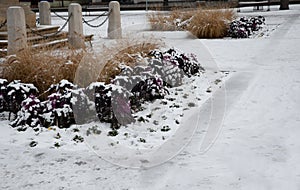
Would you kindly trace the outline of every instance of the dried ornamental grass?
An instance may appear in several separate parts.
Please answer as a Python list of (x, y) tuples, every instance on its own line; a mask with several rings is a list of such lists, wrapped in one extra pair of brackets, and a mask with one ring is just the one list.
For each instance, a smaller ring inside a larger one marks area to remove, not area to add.
[[(151, 51), (158, 48), (162, 45), (161, 42), (155, 39), (130, 39), (117, 40), (116, 43), (109, 47), (104, 47), (95, 57), (91, 57), (92, 53), (88, 53), (84, 50), (58, 49), (60, 50), (47, 49), (41, 50), (37, 52), (31, 49), (26, 49), (14, 56), (7, 57), (5, 63), (1, 64), (2, 70), (0, 74), (0, 78), (4, 78), (9, 81), (20, 80), (24, 83), (32, 83), (38, 88), (39, 92), (45, 92), (53, 84), (55, 84), (64, 79), (77, 84), (82, 87), (84, 87), (95, 81), (109, 83), (121, 72), (121, 65), (125, 65), (133, 67), (139, 60), (142, 56), (144, 57)], [(81, 76), (77, 81), (73, 81), (79, 76)], [(42, 98), (46, 97), (48, 94), (44, 94)], [(81, 63), (85, 61), (89, 61), (86, 63)]]
[(191, 33), (199, 38), (220, 38), (225, 36), (228, 28), (228, 23), (232, 21), (235, 17), (235, 12), (231, 9), (206, 9), (198, 8), (194, 10), (175, 10), (167, 14), (163, 14), (159, 12), (155, 14), (150, 14), (148, 18), (150, 23), (153, 30), (186, 30), (191, 32)]
[(9, 80), (7, 81), (20, 80), (24, 83), (32, 83), (38, 88), (40, 92), (44, 92), (49, 88), (51, 84), (57, 83), (63, 79), (73, 81), (78, 64), (84, 54), (84, 51), (80, 51), (70, 50), (66, 49), (62, 51), (43, 51), (37, 52), (30, 49), (26, 49), (19, 53), (15, 56), (10, 56), (2, 66), (2, 72), (0, 77)]
[(181, 30), (184, 28), (178, 23), (186, 21), (190, 18), (192, 17), (194, 11), (180, 10), (174, 10), (169, 13), (165, 12), (159, 12), (153, 13), (148, 15), (148, 19), (150, 23), (152, 30), (170, 31), (177, 30)]
[(187, 30), (191, 32), (191, 33), (199, 38), (221, 38), (226, 36), (228, 28), (228, 23), (233, 19), (235, 14), (232, 10), (226, 9), (222, 10), (198, 10), (194, 15), (190, 21), (189, 26), (188, 24)]
[(110, 83), (115, 77), (121, 73), (121, 67), (124, 65), (132, 67), (136, 65), (138, 62), (142, 62), (141, 58), (146, 56), (153, 50), (158, 49), (162, 46), (162, 42), (152, 38), (148, 39), (126, 39), (120, 40), (110, 47), (105, 47), (101, 53), (101, 58), (105, 61), (104, 65), (105, 65), (99, 76), (98, 81), (101, 82)]

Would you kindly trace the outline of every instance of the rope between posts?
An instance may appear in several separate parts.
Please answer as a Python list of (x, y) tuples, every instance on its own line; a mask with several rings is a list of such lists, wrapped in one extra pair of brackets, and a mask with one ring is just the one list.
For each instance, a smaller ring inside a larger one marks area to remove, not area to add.
[(111, 12), (112, 11), (109, 11), (106, 16), (107, 16), (104, 20), (104, 21), (97, 25), (93, 25), (89, 23), (91, 21), (86, 21), (83, 17), (82, 19), (83, 23), (84, 23), (93, 28), (97, 28), (102, 26), (109, 18), (109, 16)]
[(7, 21), (6, 18), (4, 22), (0, 24), (0, 29), (6, 25)]
[(44, 35), (40, 33), (35, 30), (33, 30), (30, 26), (26, 24), (26, 27), (30, 29), (31, 32), (46, 39), (50, 37), (55, 36), (59, 33), (62, 32), (62, 31), (66, 26), (70, 19), (72, 15), (72, 13), (71, 13), (66, 21), (58, 31), (50, 35)]

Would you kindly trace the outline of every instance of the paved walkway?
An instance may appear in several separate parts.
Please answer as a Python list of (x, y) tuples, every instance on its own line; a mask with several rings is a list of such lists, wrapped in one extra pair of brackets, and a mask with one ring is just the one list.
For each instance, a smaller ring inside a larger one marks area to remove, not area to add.
[[(300, 57), (300, 12), (293, 14), (283, 16), (283, 22), (274, 33), (271, 38), (229, 42), (213, 41), (205, 43), (213, 51), (215, 47), (219, 47), (216, 57), (222, 69), (233, 69), (237, 71), (233, 78), (227, 82), (227, 106), (226, 117), (223, 123), (223, 130), (212, 148), (203, 155), (196, 154), (197, 141), (191, 144), (192, 148), (187, 150), (186, 155), (179, 156), (172, 167), (166, 184), (174, 184), (169, 188), (183, 189), (196, 188), (203, 189), (300, 189), (300, 154), (299, 150), (300, 146), (299, 136), (300, 132), (300, 67), (299, 63)], [(222, 51), (232, 44), (237, 49), (229, 53)], [(222, 56), (226, 56), (228, 62), (222, 63)], [(236, 52), (241, 52), (243, 56), (239, 56)], [(242, 53), (240, 48), (245, 49)], [(181, 158), (192, 157), (181, 160)]]
[[(203, 41), (214, 55), (221, 70), (236, 70), (235, 74), (226, 82), (226, 92), (227, 96), (225, 118), (222, 122), (222, 112), (212, 116), (208, 130), (223, 122), (222, 130), (217, 139), (208, 151), (203, 154), (200, 148), (203, 148), (201, 131), (197, 131), (192, 141), (182, 153), (165, 165), (142, 172), (141, 187), (150, 187), (149, 189), (252, 189), (300, 189), (300, 154), (299, 150), (300, 146), (299, 136), (300, 132), (300, 67), (299, 63), (300, 57), (300, 12), (296, 10), (293, 14), (287, 15), (278, 11), (276, 16), (281, 17), (282, 21), (270, 38), (229, 41), (219, 40)], [(219, 92), (215, 94), (213, 101), (216, 106), (222, 102), (223, 94)], [(212, 111), (208, 104), (201, 109)], [(229, 45), (230, 52), (225, 51)], [(267, 19), (272, 12), (266, 14)]]

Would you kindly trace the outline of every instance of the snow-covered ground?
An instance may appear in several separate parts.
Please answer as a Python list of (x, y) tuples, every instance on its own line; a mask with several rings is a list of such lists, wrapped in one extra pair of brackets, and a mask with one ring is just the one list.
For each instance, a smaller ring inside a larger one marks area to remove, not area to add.
[[(187, 53), (195, 53), (207, 72), (198, 87), (205, 90), (210, 86), (214, 87), (209, 94), (191, 89), (186, 93), (190, 95), (194, 92), (195, 97), (200, 96), (202, 101), (197, 102), (197, 98), (192, 100), (200, 105), (188, 111), (181, 120), (181, 125), (167, 141), (156, 141), (156, 145), (162, 142), (154, 151), (141, 143), (135, 148), (126, 148), (116, 145), (110, 147), (109, 152), (100, 151), (104, 144), (91, 138), (82, 143), (76, 143), (71, 140), (75, 133), (70, 130), (66, 131), (57, 129), (64, 138), (63, 146), (57, 149), (52, 146), (57, 139), (48, 136), (54, 136), (58, 131), (48, 130), (35, 137), (28, 131), (20, 133), (8, 125), (8, 121), (0, 121), (0, 189), (7, 189), (194, 189), (300, 189), (300, 141), (298, 137), (300, 133), (300, 65), (300, 7), (291, 5), (289, 11), (279, 11), (277, 6), (271, 7), (271, 12), (255, 11), (250, 8), (242, 9), (241, 16), (266, 16), (265, 36), (248, 39), (230, 39), (202, 40), (196, 39), (185, 32), (154, 32), (148, 31), (147, 17), (145, 12), (122, 12), (123, 31), (127, 31), (127, 36), (152, 35), (163, 40), (168, 47), (175, 47)], [(85, 26), (85, 34), (95, 34), (93, 45), (95, 51), (101, 51), (102, 44), (105, 40), (107, 24), (100, 28), (92, 29)], [(28, 144), (33, 140), (38, 140), (38, 146), (32, 148)], [(59, 18), (53, 17), (55, 25), (63, 23)], [(217, 85), (213, 82), (217, 79), (223, 79)], [(122, 138), (113, 142), (122, 143)], [(225, 78), (224, 71), (229, 74)]]

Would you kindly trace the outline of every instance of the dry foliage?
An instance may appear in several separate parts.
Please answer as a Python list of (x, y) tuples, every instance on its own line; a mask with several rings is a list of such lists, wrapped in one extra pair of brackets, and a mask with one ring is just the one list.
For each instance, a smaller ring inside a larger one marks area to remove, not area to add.
[(191, 20), (189, 25), (187, 27), (187, 31), (188, 29), (191, 33), (199, 38), (220, 38), (225, 37), (228, 29), (228, 23), (233, 20), (234, 16), (235, 15), (233, 11), (228, 9), (221, 9), (219, 10), (213, 10), (197, 11), (197, 14), (194, 15)]
[(183, 28), (180, 26), (178, 26), (178, 22), (176, 21), (185, 21), (192, 17), (193, 12), (192, 11), (180, 10), (176, 10), (178, 9), (171, 11), (171, 13), (169, 14), (165, 12), (158, 12), (150, 14), (149, 13), (148, 19), (151, 25), (151, 28), (154, 30), (170, 31), (171, 30), (180, 30)]
[[(29, 48), (22, 51), (16, 55), (7, 57), (5, 61), (1, 66), (0, 78), (4, 78), (9, 81), (20, 80), (24, 83), (32, 83), (37, 87), (40, 93), (44, 92), (53, 84), (55, 84), (64, 79), (74, 83), (82, 87), (85, 87), (91, 83), (96, 81), (110, 83), (113, 78), (121, 72), (121, 65), (133, 66), (138, 62), (139, 62), (142, 56), (146, 56), (151, 50), (157, 49), (161, 46), (161, 42), (153, 39), (136, 39), (134, 40), (128, 39), (116, 41), (114, 44), (104, 48), (99, 52), (88, 52), (85, 50), (71, 50), (67, 48), (58, 50), (50, 49), (45, 49), (38, 51)], [(42, 99), (47, 97), (47, 92), (41, 96)]]
[(235, 17), (235, 13), (232, 9), (208, 8), (204, 9), (200, 7), (193, 10), (175, 10), (171, 11), (168, 15), (159, 12), (152, 14), (150, 14), (148, 18), (150, 23), (153, 30), (186, 30), (191, 32), (191, 33), (199, 38), (220, 38), (225, 36), (228, 28), (228, 23), (232, 21)]
[(1, 65), (2, 67), (2, 72), (0, 77), (9, 80), (7, 81), (20, 80), (25, 83), (32, 83), (38, 88), (40, 92), (46, 91), (50, 86), (52, 84), (58, 83), (61, 79), (66, 79), (72, 82), (74, 78), (77, 67), (85, 51), (78, 51), (66, 49), (62, 50), (64, 51), (46, 50), (37, 52), (29, 48), (18, 53), (17, 55), (8, 57), (5, 63)]
[(109, 47), (105, 47), (101, 53), (100, 57), (105, 60), (104, 67), (99, 76), (98, 81), (109, 83), (121, 72), (121, 66), (124, 65), (132, 67), (138, 63), (143, 61), (142, 59), (148, 55), (150, 51), (160, 48), (162, 46), (162, 42), (152, 38), (147, 38), (143, 39), (125, 39), (117, 41), (116, 44)]

